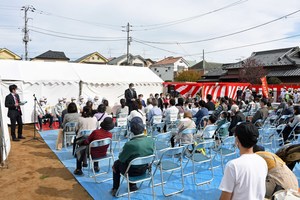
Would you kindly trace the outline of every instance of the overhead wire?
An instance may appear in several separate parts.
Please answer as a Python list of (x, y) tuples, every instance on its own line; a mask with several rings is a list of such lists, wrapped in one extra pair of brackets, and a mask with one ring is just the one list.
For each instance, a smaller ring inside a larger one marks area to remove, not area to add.
[(150, 30), (159, 29), (171, 26), (182, 23), (190, 21), (207, 15), (223, 10), (237, 5), (240, 4), (247, 2), (249, 0), (240, 0), (235, 2), (219, 8), (202, 14), (186, 18), (163, 23), (148, 25), (137, 25), (133, 27), (149, 27), (151, 28), (140, 29), (132, 30), (135, 31), (146, 31)]
[(290, 16), (300, 12), (300, 9), (293, 12), (275, 19), (268, 21), (264, 23), (247, 28), (242, 30), (227, 34), (210, 38), (198, 40), (182, 42), (158, 42), (152, 41), (140, 40), (139, 38), (139, 41), (141, 41), (145, 43), (156, 44), (188, 44), (199, 43), (203, 42), (210, 41), (227, 37), (235, 35), (252, 30), (258, 28), (262, 27), (280, 20), (283, 19), (284, 19)]

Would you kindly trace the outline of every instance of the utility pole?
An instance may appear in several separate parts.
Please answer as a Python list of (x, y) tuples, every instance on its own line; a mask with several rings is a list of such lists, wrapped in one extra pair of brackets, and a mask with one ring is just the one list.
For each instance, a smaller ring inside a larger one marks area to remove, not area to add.
[(206, 73), (205, 68), (205, 61), (204, 52), (204, 48), (203, 50), (203, 74), (205, 74)]
[(126, 27), (124, 26), (121, 27), (126, 28), (126, 30), (122, 30), (123, 32), (127, 32), (127, 65), (129, 65), (129, 47), (131, 42), (131, 38), (129, 34), (130, 31), (133, 31), (129, 28), (132, 27), (128, 22)]
[(29, 18), (27, 16), (27, 12), (29, 11), (34, 12), (35, 10), (36, 9), (32, 6), (24, 6), (20, 9), (23, 10), (24, 10), (24, 16), (25, 26), (23, 30), (24, 34), (23, 41), (25, 44), (25, 60), (28, 60), (28, 42), (30, 41), (29, 37), (28, 22)]

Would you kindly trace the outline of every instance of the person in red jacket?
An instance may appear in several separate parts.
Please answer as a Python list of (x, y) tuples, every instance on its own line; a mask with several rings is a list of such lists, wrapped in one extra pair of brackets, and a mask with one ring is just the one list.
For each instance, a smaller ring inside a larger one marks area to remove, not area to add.
[[(89, 145), (92, 141), (107, 138), (112, 138), (112, 135), (109, 131), (113, 129), (114, 127), (113, 119), (110, 117), (106, 117), (100, 125), (101, 129), (94, 130), (89, 136), (89, 137), (82, 142), (81, 145), (85, 145)], [(84, 148), (76, 153), (76, 158), (77, 156), (76, 162), (76, 166), (77, 166), (74, 172), (75, 175), (83, 175), (82, 168), (82, 163), (85, 163), (88, 149), (87, 146)], [(92, 158), (98, 158), (106, 156), (107, 149), (110, 145), (104, 145), (106, 146), (92, 148), (91, 151)], [(94, 163), (94, 168), (95, 172), (99, 172), (100, 170), (97, 162)]]

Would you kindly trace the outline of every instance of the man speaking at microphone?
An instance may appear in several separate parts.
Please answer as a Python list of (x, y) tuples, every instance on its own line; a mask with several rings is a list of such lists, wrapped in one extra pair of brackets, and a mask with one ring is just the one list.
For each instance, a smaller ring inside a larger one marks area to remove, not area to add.
[[(6, 96), (5, 101), (5, 107), (9, 108), (8, 109), (8, 117), (10, 118), (11, 124), (11, 132), (12, 140), (15, 141), (20, 141), (20, 139), (25, 139), (25, 138), (22, 134), (23, 123), (22, 122), (22, 114), (20, 106), (24, 104), (20, 103), (20, 99), (19, 96), (16, 91), (17, 90), (17, 86), (14, 84), (12, 85), (10, 85), (9, 88), (10, 94)], [(18, 124), (18, 139), (16, 136), (15, 131), (16, 125), (16, 121)]]

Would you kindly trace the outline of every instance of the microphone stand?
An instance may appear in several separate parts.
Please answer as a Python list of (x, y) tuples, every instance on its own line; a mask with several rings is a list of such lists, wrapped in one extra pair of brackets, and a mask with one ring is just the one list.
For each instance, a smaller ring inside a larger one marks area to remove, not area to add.
[(34, 127), (33, 126), (34, 130), (34, 134), (33, 138), (29, 140), (24, 142), (24, 143), (35, 140), (39, 141), (43, 143), (44, 141), (41, 139), (37, 137), (36, 136), (37, 129), (36, 128), (36, 110), (37, 104), (42, 111), (42, 109), (39, 103), (40, 102), (38, 102), (36, 97), (34, 93), (33, 95), (34, 99), (34, 118), (33, 122), (34, 121), (33, 125)]

